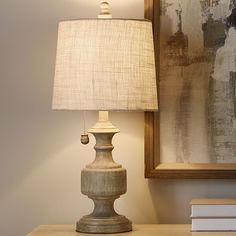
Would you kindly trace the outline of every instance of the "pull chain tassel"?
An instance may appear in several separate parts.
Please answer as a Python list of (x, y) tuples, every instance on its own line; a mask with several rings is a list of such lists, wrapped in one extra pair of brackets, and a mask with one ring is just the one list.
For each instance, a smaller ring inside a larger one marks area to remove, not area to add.
[(89, 143), (89, 137), (87, 133), (86, 132), (86, 122), (85, 115), (85, 111), (83, 112), (83, 116), (84, 130), (84, 134), (81, 135), (81, 143), (85, 145)]

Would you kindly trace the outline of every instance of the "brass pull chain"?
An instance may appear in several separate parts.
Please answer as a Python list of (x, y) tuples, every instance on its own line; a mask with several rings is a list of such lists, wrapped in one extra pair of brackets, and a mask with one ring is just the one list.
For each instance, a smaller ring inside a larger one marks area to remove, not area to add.
[(84, 110), (83, 113), (83, 120), (84, 128), (84, 132), (81, 136), (81, 143), (85, 145), (89, 143), (89, 137), (87, 133), (86, 132), (86, 116), (85, 118), (86, 115)]

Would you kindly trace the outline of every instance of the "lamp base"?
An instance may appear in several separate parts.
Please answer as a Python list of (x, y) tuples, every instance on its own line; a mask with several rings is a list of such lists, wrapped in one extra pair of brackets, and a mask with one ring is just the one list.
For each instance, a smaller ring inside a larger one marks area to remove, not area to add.
[(107, 218), (99, 218), (91, 217), (89, 214), (88, 216), (84, 216), (81, 220), (77, 222), (76, 229), (77, 232), (88, 233), (97, 233), (95, 234), (104, 233), (118, 233), (127, 232), (132, 230), (132, 223), (125, 216), (119, 215)]
[(95, 151), (96, 149), (96, 155), (95, 160), (81, 171), (81, 192), (94, 201), (94, 209), (92, 213), (83, 217), (76, 223), (76, 231), (86, 233), (118, 233), (130, 231), (132, 230), (132, 223), (124, 216), (117, 214), (114, 209), (114, 201), (122, 195), (126, 193), (127, 187), (127, 177), (126, 170), (119, 164), (115, 163), (112, 157), (112, 152), (113, 148), (112, 141), (112, 137), (120, 131), (111, 124), (108, 118), (108, 112), (99, 112), (99, 121), (88, 131), (95, 136), (96, 140)]

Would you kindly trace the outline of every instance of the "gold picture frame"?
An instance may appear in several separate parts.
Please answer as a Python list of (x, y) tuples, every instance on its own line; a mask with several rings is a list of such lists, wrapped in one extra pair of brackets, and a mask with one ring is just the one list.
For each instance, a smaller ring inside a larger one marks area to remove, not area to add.
[[(161, 163), (160, 152), (161, 152), (160, 145), (161, 134), (160, 133), (160, 112), (145, 112), (145, 177), (148, 178), (181, 179), (236, 179), (236, 163), (195, 163), (191, 164), (187, 163)], [(145, 12), (145, 17), (153, 22), (154, 35), (155, 51), (157, 71), (157, 83), (159, 86), (159, 74), (160, 56), (159, 52), (160, 48), (159, 40), (160, 34), (160, 0), (144, 0)]]

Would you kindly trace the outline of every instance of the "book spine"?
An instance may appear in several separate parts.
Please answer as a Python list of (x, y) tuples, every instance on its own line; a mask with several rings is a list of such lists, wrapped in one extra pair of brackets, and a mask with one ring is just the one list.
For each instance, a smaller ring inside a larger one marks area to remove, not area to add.
[(196, 219), (192, 219), (192, 231), (236, 231), (236, 218), (207, 218), (194, 218)]
[(192, 205), (191, 210), (191, 217), (210, 217), (208, 218), (217, 217), (224, 217), (222, 218), (229, 217), (233, 217), (233, 219), (236, 215), (236, 205)]

